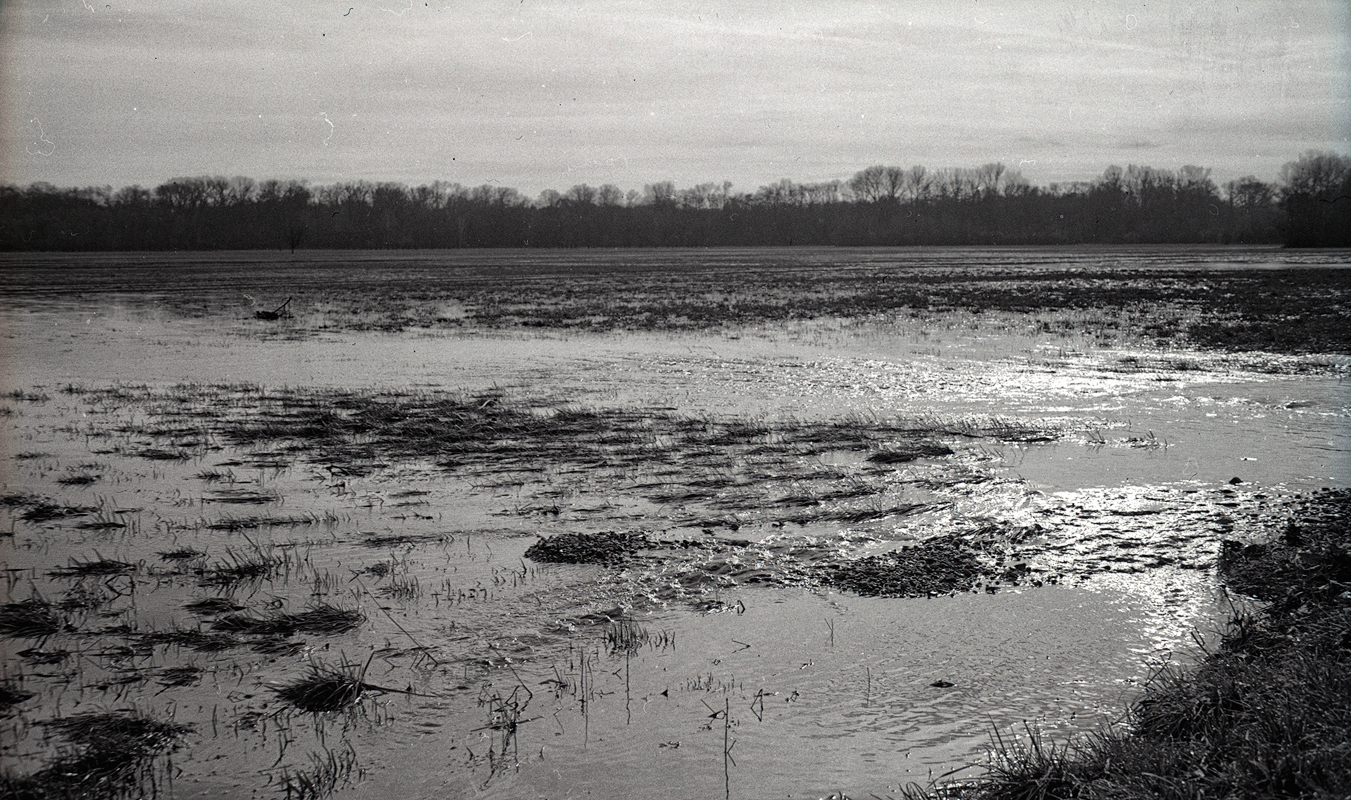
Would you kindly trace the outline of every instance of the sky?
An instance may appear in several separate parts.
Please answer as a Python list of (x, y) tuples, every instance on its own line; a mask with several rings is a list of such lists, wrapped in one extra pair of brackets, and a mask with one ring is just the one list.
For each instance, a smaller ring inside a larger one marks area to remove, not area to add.
[(877, 2), (774, 0), (763, 2), (489, 0), (189, 1), (0, 0), (0, 182), (17, 185), (43, 181), (62, 187), (156, 185), (179, 176), (214, 175), (306, 180), (316, 185), (358, 180), (510, 186), (533, 198), (542, 190), (611, 183), (627, 190), (664, 180), (683, 187), (728, 181), (742, 193), (785, 178), (806, 183), (847, 178), (871, 164), (937, 168), (1002, 162), (1037, 185), (1092, 179), (1110, 165), (1208, 166), (1217, 184), (1249, 174), (1274, 182), (1282, 164), (1313, 148), (1351, 155), (1351, 4), (1344, 0), (1015, 1)]

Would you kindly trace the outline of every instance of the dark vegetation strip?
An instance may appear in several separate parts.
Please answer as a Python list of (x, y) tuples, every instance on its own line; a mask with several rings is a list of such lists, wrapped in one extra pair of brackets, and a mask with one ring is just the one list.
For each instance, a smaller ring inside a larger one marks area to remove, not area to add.
[[(238, 308), (241, 316), (253, 317), (253, 310), (239, 308), (239, 285), (295, 297), (285, 331), (453, 329), (469, 325), (600, 331), (698, 331), (757, 324), (831, 318), (927, 317), (955, 311), (1045, 314), (1075, 312), (1068, 317), (1028, 320), (1046, 333), (1146, 337), (1158, 343), (1223, 350), (1292, 353), (1351, 353), (1351, 275), (1344, 252), (1310, 253), (1298, 259), (1261, 250), (1196, 250), (1100, 249), (1091, 269), (1066, 267), (1066, 252), (1049, 250), (951, 251), (863, 251), (845, 257), (837, 251), (592, 251), (535, 258), (518, 253), (465, 253), (372, 257), (337, 253), (301, 255), (293, 263), (257, 256), (135, 257), (108, 263), (94, 259), (42, 259), (1, 265), (0, 295), (120, 292), (197, 318), (205, 307)], [(171, 441), (146, 456), (171, 459), (184, 455)], [(183, 435), (195, 439), (201, 432), (185, 419)], [(1290, 264), (1282, 269), (1265, 268), (1274, 260)], [(1216, 269), (1217, 252), (1229, 263)]]
[(1145, 166), (1109, 167), (1093, 182), (1035, 187), (1001, 163), (941, 170), (871, 166), (846, 181), (800, 184), (785, 180), (746, 193), (708, 184), (678, 191), (669, 181), (647, 185), (645, 195), (625, 194), (617, 187), (576, 185), (563, 194), (549, 189), (533, 202), (508, 187), (351, 182), (312, 188), (302, 183), (218, 177), (176, 178), (149, 191), (140, 187), (61, 189), (40, 182), (24, 189), (0, 185), (0, 250), (158, 250), (339, 248), (594, 247), (611, 248), (818, 245), (904, 246), (909, 245), (1282, 242), (1294, 246), (1346, 246), (1351, 238), (1351, 157), (1312, 151), (1283, 166), (1280, 186), (1248, 176), (1218, 187), (1202, 167), (1186, 166), (1175, 172)]
[[(718, 303), (691, 293), (678, 276), (649, 276), (596, 298), (580, 291), (560, 295), (555, 284), (479, 289), (468, 306), (470, 316), (481, 324), (604, 330), (700, 330), (724, 326), (833, 317), (851, 318), (898, 314), (917, 316), (953, 311), (1035, 313), (1062, 311), (1089, 312), (1100, 318), (1092, 324), (1106, 333), (1143, 335), (1161, 343), (1230, 351), (1311, 352), (1351, 353), (1351, 270), (1335, 267), (1302, 267), (1285, 270), (1253, 269), (1214, 270), (1105, 268), (1092, 274), (1060, 268), (1014, 269), (993, 265), (978, 270), (856, 269), (785, 275), (767, 270), (725, 278), (730, 297)], [(1047, 321), (1049, 333), (1062, 323), (1070, 333), (1075, 323)], [(614, 295), (628, 298), (622, 305), (611, 301)]]
[[(563, 464), (594, 468), (627, 468), (677, 462), (701, 464), (713, 475), (717, 467), (736, 460), (774, 462), (843, 450), (871, 453), (878, 468), (952, 454), (935, 436), (987, 437), (998, 439), (1057, 438), (1059, 431), (1000, 420), (896, 421), (847, 419), (827, 422), (719, 420), (622, 409), (596, 410), (570, 406), (536, 407), (495, 394), (465, 396), (442, 393), (365, 392), (341, 389), (265, 390), (254, 387), (195, 387), (143, 393), (136, 399), (156, 405), (163, 420), (186, 415), (236, 447), (282, 447), (306, 454), (341, 475), (385, 459), (425, 459), (448, 470), (478, 474), (529, 472)], [(233, 528), (248, 528), (252, 517), (212, 523)], [(703, 487), (711, 493), (726, 487), (725, 480)], [(140, 433), (157, 436), (154, 424)], [(98, 391), (71, 389), (93, 395)]]
[(1266, 604), (1257, 612), (1235, 614), (1219, 646), (1190, 670), (1167, 670), (1154, 677), (1131, 711), (1129, 732), (1112, 732), (1058, 745), (1033, 737), (1028, 741), (1001, 740), (987, 776), (972, 782), (907, 793), (910, 798), (1026, 799), (1111, 798), (1115, 800), (1237, 798), (1343, 798), (1351, 796), (1351, 490), (1324, 490), (1298, 499), (1282, 536), (1256, 545), (1225, 544), (1218, 568), (1231, 589), (1254, 597)]

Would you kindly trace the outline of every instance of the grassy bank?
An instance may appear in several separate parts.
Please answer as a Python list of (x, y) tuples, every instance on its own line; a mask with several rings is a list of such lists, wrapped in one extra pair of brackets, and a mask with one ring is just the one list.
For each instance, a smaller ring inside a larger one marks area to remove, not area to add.
[(1351, 490), (1325, 490), (1298, 499), (1281, 534), (1261, 544), (1224, 543), (1219, 570), (1229, 589), (1262, 600), (1260, 611), (1238, 613), (1230, 622), (1220, 645), (1191, 668), (1158, 674), (1131, 711), (1130, 730), (1059, 745), (1031, 737), (1020, 741), (1000, 740), (987, 774), (979, 780), (910, 793), (909, 798), (1047, 798), (1343, 798), (1351, 796), (1351, 525)]

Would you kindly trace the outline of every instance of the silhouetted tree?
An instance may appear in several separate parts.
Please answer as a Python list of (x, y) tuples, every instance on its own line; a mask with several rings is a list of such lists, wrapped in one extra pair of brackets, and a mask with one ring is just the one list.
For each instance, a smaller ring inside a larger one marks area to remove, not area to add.
[(1351, 157), (1311, 150), (1302, 155), (1298, 160), (1286, 164), (1281, 168), (1282, 202), (1286, 211), (1285, 230), (1286, 244), (1299, 247), (1351, 246)]

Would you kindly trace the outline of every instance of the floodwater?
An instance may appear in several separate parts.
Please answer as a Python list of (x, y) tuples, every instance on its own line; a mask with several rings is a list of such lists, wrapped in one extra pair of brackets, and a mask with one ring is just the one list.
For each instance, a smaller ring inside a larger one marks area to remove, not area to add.
[[(295, 298), (296, 316), (266, 323), (227, 285), (179, 302), (147, 302), (174, 293), (171, 276), (153, 291), (57, 289), (16, 293), (0, 314), (3, 347), (0, 481), (6, 500), (5, 603), (50, 602), (62, 623), (58, 632), (4, 638), (5, 682), (33, 694), (0, 717), (5, 771), (33, 775), (64, 747), (47, 722), (78, 713), (128, 710), (191, 727), (153, 786), (176, 797), (340, 796), (349, 797), (881, 797), (949, 773), (972, 775), (993, 734), (1067, 736), (1116, 724), (1154, 669), (1189, 660), (1240, 599), (1225, 595), (1212, 573), (1221, 539), (1261, 536), (1284, 497), (1351, 479), (1347, 357), (1334, 355), (1226, 354), (1162, 347), (1125, 334), (1106, 341), (1081, 312), (1035, 314), (996, 311), (749, 321), (698, 329), (627, 331), (489, 326), (465, 320), (472, 296), (434, 298), (443, 325), (379, 331), (332, 324), (342, 304)], [(581, 408), (723, 424), (893, 420), (931, 431), (953, 453), (877, 469), (858, 450), (764, 457), (731, 447), (700, 460), (683, 451), (618, 468), (549, 461), (484, 473), (386, 453), (357, 465), (336, 463), (301, 445), (240, 443), (210, 428), (216, 414), (250, 415), (260, 393), (298, 400), (333, 391), (372, 399), (399, 392), (481, 397), (537, 409)], [(999, 529), (997, 544), (1046, 580), (927, 598), (862, 597), (814, 580), (789, 580), (803, 552), (857, 559), (934, 536)], [(207, 598), (254, 617), (323, 605), (359, 611), (365, 621), (346, 632), (294, 631), (203, 646), (157, 633), (220, 633), (225, 611), (188, 607)], [(637, 531), (686, 545), (619, 565), (537, 563), (524, 554), (541, 536)], [(372, 689), (345, 711), (312, 713), (290, 706), (275, 692), (319, 667), (359, 666)], [(808, 495), (820, 508), (860, 486), (854, 511), (914, 508), (904, 513), (786, 517), (781, 498)], [(254, 580), (208, 581), (213, 569), (267, 552), (279, 566)], [(529, 254), (564, 290), (574, 255)], [(1086, 270), (1102, 266), (1097, 253), (1049, 257)], [(180, 569), (164, 552), (197, 552), (197, 571)], [(106, 256), (77, 263), (82, 270), (113, 269)], [(998, 436), (999, 429), (1036, 429), (1046, 436)], [(40, 501), (70, 514), (30, 515)], [(166, 427), (198, 414), (201, 429)]]

